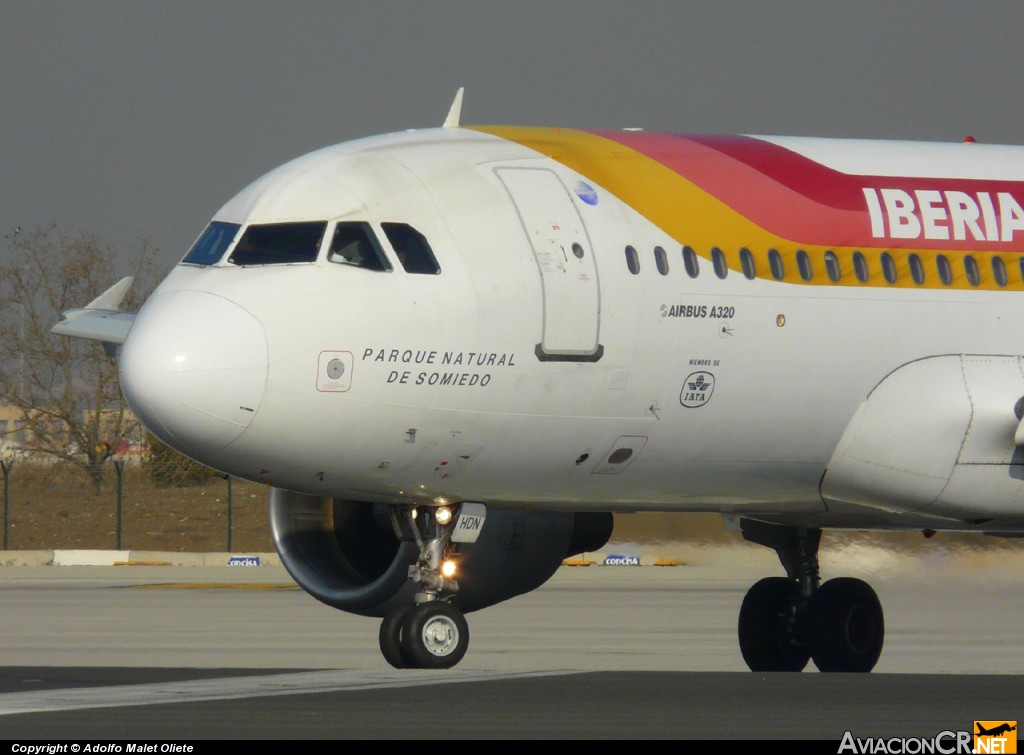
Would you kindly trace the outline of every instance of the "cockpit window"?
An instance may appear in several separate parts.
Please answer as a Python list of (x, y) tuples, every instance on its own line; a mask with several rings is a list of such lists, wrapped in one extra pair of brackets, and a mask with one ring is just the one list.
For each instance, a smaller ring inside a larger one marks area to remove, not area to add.
[(382, 223), (382, 227), (406, 273), (434, 275), (440, 273), (440, 268), (429, 244), (424, 236), (420, 232), (408, 225), (400, 223)]
[(228, 260), (233, 264), (241, 266), (298, 263), (310, 263), (316, 260), (326, 228), (327, 222), (297, 222), (293, 223), (283, 223), (251, 225), (246, 229)]
[(330, 261), (377, 271), (391, 271), (392, 267), (383, 253), (371, 226), (365, 222), (339, 222), (336, 226), (328, 257)]
[(194, 244), (188, 253), (182, 261), (185, 263), (201, 265), (212, 265), (217, 263), (235, 238), (240, 227), (239, 225), (220, 221), (213, 221), (207, 227)]

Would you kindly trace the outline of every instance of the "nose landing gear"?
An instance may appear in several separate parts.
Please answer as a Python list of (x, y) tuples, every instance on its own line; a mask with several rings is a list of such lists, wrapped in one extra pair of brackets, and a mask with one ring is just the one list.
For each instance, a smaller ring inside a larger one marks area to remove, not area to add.
[(421, 586), (414, 605), (398, 607), (383, 618), (379, 634), (379, 644), (383, 657), (395, 668), (446, 669), (455, 666), (465, 655), (470, 640), (468, 624), (462, 612), (450, 602), (458, 591), (458, 582), (453, 579), (454, 567), (451, 549), (451, 538), (458, 516), (448, 507), (426, 510), (394, 506), (390, 511), (396, 530), (415, 539), (420, 549), (420, 556), (416, 564), (409, 569), (409, 579)]

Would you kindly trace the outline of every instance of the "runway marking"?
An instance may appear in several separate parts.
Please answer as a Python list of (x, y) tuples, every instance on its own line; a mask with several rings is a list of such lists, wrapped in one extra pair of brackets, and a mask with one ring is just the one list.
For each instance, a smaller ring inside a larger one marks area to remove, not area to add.
[(165, 704), (391, 688), (567, 675), (580, 672), (575, 670), (499, 673), (484, 671), (422, 671), (384, 672), (360, 670), (342, 671), (318, 671), (145, 684), (137, 684), (10, 693), (0, 693), (0, 716), (17, 714)]

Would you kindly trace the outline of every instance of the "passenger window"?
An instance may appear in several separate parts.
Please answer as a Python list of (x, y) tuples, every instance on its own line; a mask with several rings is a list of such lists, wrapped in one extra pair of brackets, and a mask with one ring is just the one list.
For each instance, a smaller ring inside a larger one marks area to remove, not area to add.
[(916, 285), (920, 285), (924, 283), (925, 277), (925, 272), (923, 264), (920, 258), (917, 254), (910, 254), (908, 260), (912, 278)]
[(243, 266), (277, 264), (308, 263), (316, 261), (327, 225), (325, 222), (303, 222), (251, 225), (247, 227), (234, 249), (228, 261), (236, 265)]
[(625, 253), (628, 270), (634, 275), (639, 274), (640, 268), (639, 257), (634, 247), (628, 245), (625, 249)]
[(1006, 267), (1001, 257), (993, 256), (992, 261), (993, 276), (1000, 287), (1005, 287), (1008, 282), (1008, 277)]
[(741, 265), (744, 276), (748, 279), (753, 280), (756, 276), (756, 264), (753, 256), (749, 249), (743, 247), (740, 251), (740, 255)]
[(813, 275), (813, 271), (810, 259), (806, 252), (802, 250), (798, 250), (796, 255), (798, 268), (801, 278), (805, 281), (810, 281)]
[(369, 223), (363, 222), (340, 222), (336, 225), (328, 257), (329, 261), (377, 271), (389, 271), (393, 269), (380, 248), (379, 243)]
[(654, 254), (657, 268), (660, 274), (664, 276), (669, 274), (669, 266), (666, 251), (661, 247), (657, 245), (654, 249)]
[(182, 262), (190, 264), (205, 265), (212, 265), (217, 263), (234, 240), (241, 225), (217, 221), (213, 221), (207, 227), (194, 244)]
[(856, 251), (853, 256), (854, 269), (857, 279), (862, 283), (868, 282), (869, 277), (869, 271), (867, 262), (862, 252)]
[[(682, 251), (684, 262), (684, 266), (689, 277), (694, 278), (698, 277), (699, 273), (699, 265), (698, 258), (694, 250), (690, 246), (685, 246)], [(1024, 259), (1022, 259), (1022, 269), (1024, 269)]]
[(720, 279), (725, 279), (728, 273), (728, 269), (724, 253), (721, 249), (714, 247), (711, 252), (712, 256), (713, 267), (716, 274)]
[(770, 249), (768, 254), (771, 273), (776, 280), (782, 280), (785, 274), (783, 261), (778, 251), (774, 249)]
[(824, 256), (827, 275), (832, 282), (838, 282), (841, 277), (841, 270), (839, 260), (833, 251), (827, 251)]
[(890, 284), (894, 284), (897, 279), (897, 269), (893, 258), (890, 253), (884, 252), (881, 257), (882, 268), (884, 279)]
[(952, 282), (952, 270), (948, 258), (944, 255), (941, 254), (937, 256), (936, 261), (938, 272), (940, 279), (943, 284), (949, 286)]
[[(405, 272), (412, 274), (436, 275), (440, 273), (440, 268), (429, 244), (423, 234), (407, 224), (387, 222), (381, 224), (383, 230), (394, 250)], [(582, 256), (582, 247), (579, 254)]]
[(973, 286), (978, 286), (980, 282), (980, 271), (977, 262), (973, 256), (968, 255), (964, 259), (965, 270), (969, 283)]

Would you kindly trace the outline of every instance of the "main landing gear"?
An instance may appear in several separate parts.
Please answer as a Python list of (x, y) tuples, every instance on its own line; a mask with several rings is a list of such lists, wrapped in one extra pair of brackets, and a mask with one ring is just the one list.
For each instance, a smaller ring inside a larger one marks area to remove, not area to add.
[(390, 512), (396, 530), (417, 543), (421, 551), (417, 563), (409, 568), (409, 579), (420, 586), (414, 605), (398, 607), (385, 616), (380, 627), (379, 644), (384, 657), (394, 668), (444, 669), (453, 667), (465, 656), (469, 641), (469, 628), (463, 613), (450, 602), (458, 591), (458, 583), (453, 579), (454, 569), (451, 548), (451, 538), (459, 511), (447, 506), (430, 509), (416, 509), (406, 506), (394, 506)]
[(782, 526), (742, 519), (741, 528), (745, 539), (775, 549), (788, 576), (763, 578), (749, 590), (742, 604), (739, 617), (739, 643), (744, 660), (752, 671), (802, 671), (811, 658), (820, 671), (869, 672), (875, 667), (881, 653), (884, 637), (884, 621), (882, 607), (873, 589), (860, 579), (838, 578), (821, 584), (817, 557), (821, 530)]

